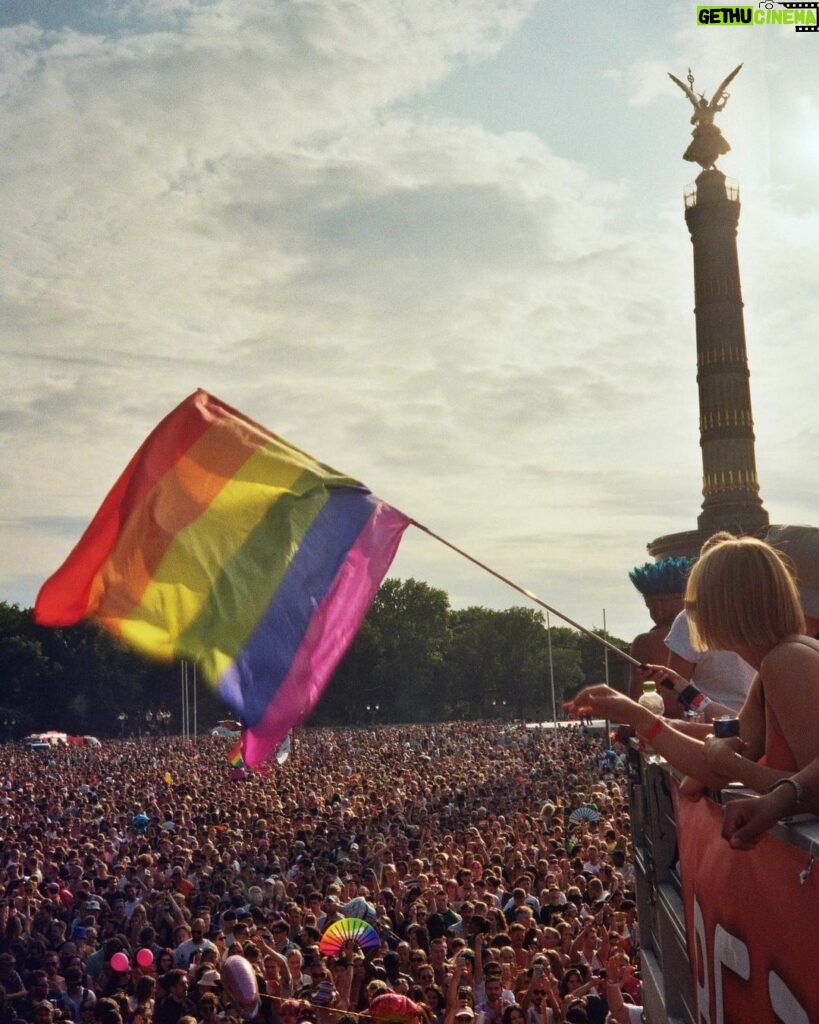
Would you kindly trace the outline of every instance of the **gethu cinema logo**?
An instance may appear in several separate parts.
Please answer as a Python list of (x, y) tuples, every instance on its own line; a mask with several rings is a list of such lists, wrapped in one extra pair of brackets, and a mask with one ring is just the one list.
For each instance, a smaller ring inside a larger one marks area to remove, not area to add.
[(817, 2), (807, 3), (788, 3), (787, 9), (776, 9), (770, 0), (762, 0), (756, 8), (743, 6), (730, 7), (724, 6), (697, 6), (697, 22), (702, 25), (794, 25), (797, 31), (817, 31)]

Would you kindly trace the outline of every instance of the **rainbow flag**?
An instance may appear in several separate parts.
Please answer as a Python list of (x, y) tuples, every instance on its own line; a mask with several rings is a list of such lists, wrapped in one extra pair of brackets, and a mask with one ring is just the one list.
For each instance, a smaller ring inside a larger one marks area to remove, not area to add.
[(245, 762), (242, 753), (242, 748), (243, 744), (241, 738), (228, 753), (227, 758), (232, 767), (237, 768), (245, 768)]
[(243, 724), (243, 760), (253, 769), (276, 750), (292, 728), (313, 708), (356, 632), (392, 560), (410, 519), (373, 496), (362, 484), (322, 464), (200, 389), (171, 412), (142, 443), (63, 566), (43, 585), (35, 605), (36, 622), (63, 627), (90, 616), (130, 645), (155, 658), (196, 660), (204, 676)]

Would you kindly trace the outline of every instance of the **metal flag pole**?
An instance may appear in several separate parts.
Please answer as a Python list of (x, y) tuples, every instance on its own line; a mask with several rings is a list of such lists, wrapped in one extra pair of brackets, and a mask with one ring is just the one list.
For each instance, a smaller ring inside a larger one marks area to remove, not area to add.
[(552, 646), (551, 625), (549, 611), (546, 615), (547, 631), (548, 651), (551, 691), (552, 709), (553, 727), (554, 735), (557, 736), (557, 725), (556, 702), (554, 670)]
[(578, 623), (562, 612), (545, 602), (532, 592), (524, 588), (450, 542), (415, 520), (411, 520), (412, 524), (416, 527), (510, 587), (549, 612), (555, 615), (585, 635), (595, 640), (624, 660), (640, 668), (641, 663), (630, 655), (620, 649), (603, 637)]
[(188, 702), (187, 698), (188, 690), (188, 668), (187, 661), (183, 660), (181, 664), (181, 708), (182, 730), (182, 736), (183, 740), (187, 740), (188, 730)]
[[(604, 648), (604, 672), (606, 685), (609, 685), (609, 653), (608, 648)], [(610, 731), (610, 723), (607, 718), (605, 721), (605, 732), (607, 744), (607, 749), (610, 745), (609, 741)], [(606, 611), (604, 607), (603, 612), (603, 631), (607, 638), (608, 635), (606, 617)]]
[(192, 665), (192, 673), (193, 707), (193, 722), (192, 739), (195, 744), (196, 742), (198, 725), (197, 720), (197, 665), (195, 660)]
[(552, 745), (555, 750), (559, 749), (558, 728), (557, 722), (556, 703), (553, 657), (552, 646), (551, 625), (549, 612), (547, 610), (546, 617), (549, 666), (551, 690), (553, 731), (552, 729)]

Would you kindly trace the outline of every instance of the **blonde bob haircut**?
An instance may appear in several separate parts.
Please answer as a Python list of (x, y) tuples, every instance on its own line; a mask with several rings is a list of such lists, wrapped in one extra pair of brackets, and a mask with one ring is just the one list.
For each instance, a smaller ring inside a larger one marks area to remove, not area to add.
[(805, 621), (793, 576), (783, 556), (765, 542), (749, 537), (724, 539), (711, 546), (706, 546), (689, 574), (685, 595), (685, 606), (689, 620), (692, 642), (697, 649), (736, 650), (743, 647), (771, 648), (789, 635), (805, 633)]

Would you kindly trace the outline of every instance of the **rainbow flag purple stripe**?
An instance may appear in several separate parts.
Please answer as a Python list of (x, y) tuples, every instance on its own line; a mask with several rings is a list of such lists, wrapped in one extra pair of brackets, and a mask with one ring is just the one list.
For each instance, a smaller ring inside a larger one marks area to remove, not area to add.
[(35, 606), (35, 618), (44, 625), (67, 625), (89, 616), (146, 654), (163, 659), (196, 659), (205, 677), (244, 725), (243, 759), (251, 769), (273, 754), (287, 734), (312, 709), (356, 632), (392, 560), (410, 519), (373, 496), (362, 484), (313, 459), (204, 391), (197, 391), (165, 418), (140, 447), (63, 566), (43, 585)]

